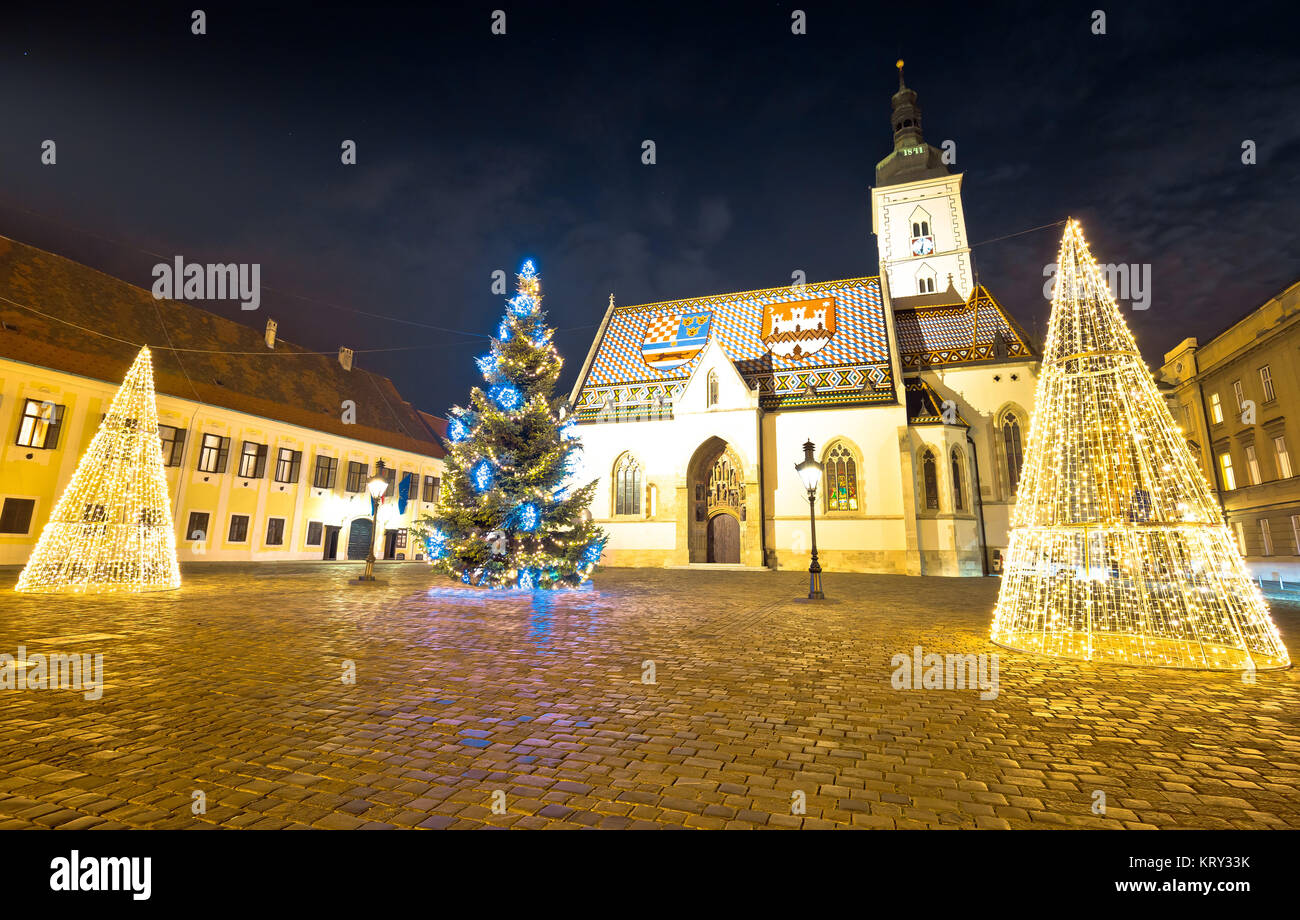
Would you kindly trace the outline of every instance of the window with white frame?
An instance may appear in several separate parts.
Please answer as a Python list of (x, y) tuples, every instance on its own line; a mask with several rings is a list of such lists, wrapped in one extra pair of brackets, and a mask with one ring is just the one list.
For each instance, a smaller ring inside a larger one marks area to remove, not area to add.
[(1292, 555), (1300, 555), (1300, 515), (1291, 515), (1290, 520), (1292, 531), (1295, 551)]
[(1270, 522), (1266, 519), (1259, 520), (1262, 545), (1262, 554), (1268, 556), (1273, 554), (1273, 546), (1271, 537)]
[(1246, 555), (1246, 547), (1243, 523), (1237, 520), (1234, 524), (1234, 528), (1237, 540), (1239, 550), (1243, 556)]
[(1235, 380), (1232, 385), (1238, 411), (1243, 410), (1245, 401), (1244, 392), (1241, 380)]
[(1292, 477), (1293, 473), (1286, 442), (1284, 436), (1278, 436), (1273, 438), (1277, 467), (1278, 477), (1283, 479)]
[(1230, 453), (1225, 451), (1219, 455), (1220, 464), (1222, 472), (1224, 488), (1228, 491), (1234, 490), (1236, 486), (1232, 457)]
[(1249, 481), (1249, 485), (1258, 485), (1261, 481), (1260, 467), (1254, 445), (1247, 445), (1244, 450)]
[(1265, 403), (1275, 400), (1276, 395), (1271, 374), (1271, 369), (1269, 365), (1264, 365), (1259, 369), (1259, 373), (1264, 396)]
[(1211, 417), (1214, 424), (1221, 424), (1224, 420), (1224, 416), (1220, 397), (1218, 393), (1211, 393)]

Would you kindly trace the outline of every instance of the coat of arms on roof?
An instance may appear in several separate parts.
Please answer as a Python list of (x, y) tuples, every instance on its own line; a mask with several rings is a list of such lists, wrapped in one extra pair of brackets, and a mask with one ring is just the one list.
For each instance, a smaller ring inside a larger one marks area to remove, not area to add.
[(830, 341), (836, 330), (836, 316), (835, 297), (830, 297), (772, 303), (764, 305), (762, 339), (772, 354), (779, 357), (797, 359), (816, 352)]
[(660, 371), (672, 369), (686, 363), (696, 356), (708, 340), (711, 324), (712, 312), (704, 312), (661, 315), (650, 319), (647, 324), (641, 347), (642, 358), (648, 366)]

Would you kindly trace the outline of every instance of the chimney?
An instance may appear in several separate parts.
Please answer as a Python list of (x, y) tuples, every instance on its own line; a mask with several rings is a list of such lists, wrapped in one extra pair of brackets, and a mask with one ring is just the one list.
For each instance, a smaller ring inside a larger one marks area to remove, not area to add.
[(338, 354), (338, 361), (345, 371), (349, 371), (352, 369), (353, 349), (340, 346)]
[(271, 349), (274, 349), (276, 340), (277, 322), (272, 319), (268, 319), (266, 323), (265, 333), (264, 335), (266, 346)]

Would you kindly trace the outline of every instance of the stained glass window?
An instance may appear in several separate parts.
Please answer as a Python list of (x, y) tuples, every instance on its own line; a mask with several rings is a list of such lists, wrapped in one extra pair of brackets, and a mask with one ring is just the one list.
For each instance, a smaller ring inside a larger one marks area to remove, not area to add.
[(936, 460), (932, 451), (926, 450), (922, 458), (922, 465), (924, 488), (925, 507), (930, 510), (939, 510)]
[(1017, 418), (1012, 413), (1008, 413), (1004, 416), (1002, 425), (1007, 464), (1009, 485), (1012, 493), (1017, 490), (1022, 466), (1022, 452), (1020, 426)]
[(964, 477), (963, 466), (960, 452), (955, 447), (951, 454), (951, 463), (953, 487), (954, 510), (960, 511), (964, 509)]
[(641, 473), (637, 459), (626, 453), (620, 460), (615, 472), (615, 515), (639, 515), (641, 511)]
[(824, 484), (828, 511), (858, 511), (858, 498), (856, 464), (852, 455), (843, 443), (835, 443), (827, 453), (823, 467)]

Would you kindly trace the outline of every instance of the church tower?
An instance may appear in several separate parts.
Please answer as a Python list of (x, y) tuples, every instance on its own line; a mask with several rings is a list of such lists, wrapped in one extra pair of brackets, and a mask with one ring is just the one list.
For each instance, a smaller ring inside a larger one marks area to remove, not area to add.
[(924, 142), (916, 92), (904, 84), (903, 61), (898, 60), (899, 90), (892, 98), (893, 151), (876, 166), (876, 184), (872, 189), (873, 231), (877, 237), (880, 273), (887, 278), (891, 300), (897, 306), (963, 301), (970, 295), (974, 281), (961, 196), (961, 173), (950, 173), (942, 151)]

